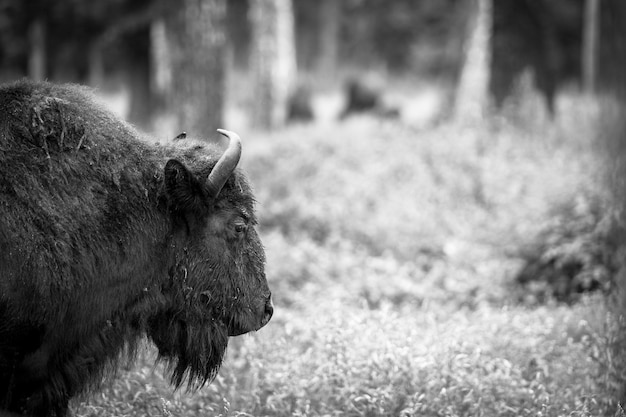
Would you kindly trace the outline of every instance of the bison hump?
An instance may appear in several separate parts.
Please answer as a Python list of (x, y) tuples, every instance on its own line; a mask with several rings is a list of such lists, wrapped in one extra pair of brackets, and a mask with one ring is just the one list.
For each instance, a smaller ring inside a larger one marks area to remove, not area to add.
[(86, 146), (85, 139), (85, 129), (84, 122), (81, 115), (76, 113), (75, 108), (67, 101), (63, 99), (54, 97), (44, 97), (33, 106), (30, 112), (30, 123), (29, 130), (35, 145), (44, 149), (49, 152), (77, 151)]
[[(33, 157), (41, 157), (48, 158), (59, 153), (73, 153), (89, 152), (93, 148), (106, 148), (108, 152), (121, 152), (120, 142), (135, 142), (140, 136), (131, 126), (121, 120), (99, 103), (92, 92), (86, 88), (70, 84), (60, 85), (43, 82), (22, 81), (0, 88), (0, 121), (2, 118), (10, 135), (0, 138), (2, 148), (19, 153), (34, 153)], [(2, 117), (2, 111), (9, 117)]]

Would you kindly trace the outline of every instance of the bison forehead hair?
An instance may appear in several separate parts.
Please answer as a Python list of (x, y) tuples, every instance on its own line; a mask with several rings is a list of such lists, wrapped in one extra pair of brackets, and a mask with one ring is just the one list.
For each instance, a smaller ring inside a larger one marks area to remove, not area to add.
[(22, 81), (0, 87), (0, 409), (32, 415), (65, 416), (70, 398), (98, 384), (107, 370), (113, 369), (123, 353), (132, 353), (144, 335), (158, 347), (160, 359), (167, 362), (173, 384), (178, 387), (186, 381), (191, 389), (210, 381), (220, 367), (229, 337), (257, 330), (268, 322), (274, 310), (264, 271), (265, 253), (255, 229), (254, 197), (245, 175), (236, 167), (241, 153), (241, 141), (234, 132), (219, 131), (230, 140), (225, 152), (199, 141), (181, 140), (163, 146), (143, 139), (138, 132), (99, 105), (83, 87)]

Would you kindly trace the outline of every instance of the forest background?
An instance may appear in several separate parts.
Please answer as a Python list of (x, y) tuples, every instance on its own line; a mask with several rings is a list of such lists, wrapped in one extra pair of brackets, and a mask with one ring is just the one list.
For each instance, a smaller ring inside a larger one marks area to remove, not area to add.
[(212, 415), (265, 416), (321, 415), (364, 416), (456, 415), (567, 416), (624, 415), (622, 404), (626, 401), (624, 177), (626, 146), (626, 2), (619, 0), (191, 0), (57, 0), (0, 0), (0, 81), (25, 77), (91, 85), (113, 111), (159, 140), (169, 140), (181, 132), (217, 141), (216, 127), (237, 131), (244, 139), (243, 167), (252, 178), (258, 200), (260, 230), (268, 255), (267, 273), (277, 309), (271, 324), (256, 334), (232, 339), (225, 363), (215, 381), (197, 392), (171, 391), (167, 370), (153, 364), (155, 353), (148, 343), (137, 361), (103, 383), (103, 389), (73, 402), (76, 416)]

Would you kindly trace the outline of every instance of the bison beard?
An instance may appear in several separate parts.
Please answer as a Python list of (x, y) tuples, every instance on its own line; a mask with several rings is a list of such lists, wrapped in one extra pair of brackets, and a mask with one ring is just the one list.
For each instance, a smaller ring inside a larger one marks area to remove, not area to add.
[(160, 357), (166, 361), (172, 384), (178, 387), (187, 379), (189, 387), (193, 389), (199, 388), (214, 378), (221, 364), (228, 342), (228, 334), (225, 327), (220, 323), (214, 322), (207, 326), (193, 326), (184, 321), (172, 320), (170, 314), (165, 313), (154, 317), (149, 323), (150, 329), (150, 337), (158, 348)]
[(84, 88), (23, 81), (0, 87), (0, 415), (7, 412), (36, 416), (66, 416), (70, 398), (96, 388), (103, 378), (115, 371), (120, 360), (134, 357), (138, 344), (145, 336), (157, 346), (160, 360), (165, 361), (173, 386), (197, 389), (214, 378), (222, 362), (229, 337), (260, 329), (270, 320), (273, 310), (264, 270), (265, 254), (255, 229), (254, 198), (245, 176), (236, 167), (242, 149), (237, 134), (221, 131), (231, 141), (225, 153), (205, 143), (182, 138), (165, 146), (142, 140), (138, 132), (102, 108)]

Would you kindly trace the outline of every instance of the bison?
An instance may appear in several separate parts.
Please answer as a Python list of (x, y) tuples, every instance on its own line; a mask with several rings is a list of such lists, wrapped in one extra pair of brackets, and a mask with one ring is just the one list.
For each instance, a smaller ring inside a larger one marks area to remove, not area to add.
[(144, 139), (136, 130), (103, 108), (85, 87), (20, 81), (0, 87), (0, 411), (37, 416), (65, 416), (70, 398), (93, 387), (124, 358), (132, 357), (139, 343), (145, 336), (157, 346), (159, 359), (167, 363), (171, 382), (176, 388), (186, 383), (193, 389), (213, 380), (220, 366), (230, 337), (261, 329), (271, 319), (273, 308), (264, 270), (265, 253), (257, 233), (253, 194), (247, 178), (237, 167), (241, 152), (241, 141), (236, 133), (219, 130), (230, 142), (223, 154), (210, 143), (184, 139), (161, 145)]
[(290, 95), (287, 106), (287, 118), (288, 122), (311, 122), (314, 118), (314, 113), (312, 105), (312, 93), (310, 87), (306, 85), (298, 85)]
[(394, 119), (400, 117), (400, 112), (398, 108), (387, 104), (383, 99), (384, 87), (381, 83), (375, 80), (364, 77), (358, 77), (354, 78), (349, 78), (346, 82), (344, 87), (345, 99), (345, 107), (338, 118), (342, 120), (352, 115), (357, 114), (369, 113), (384, 118)]

